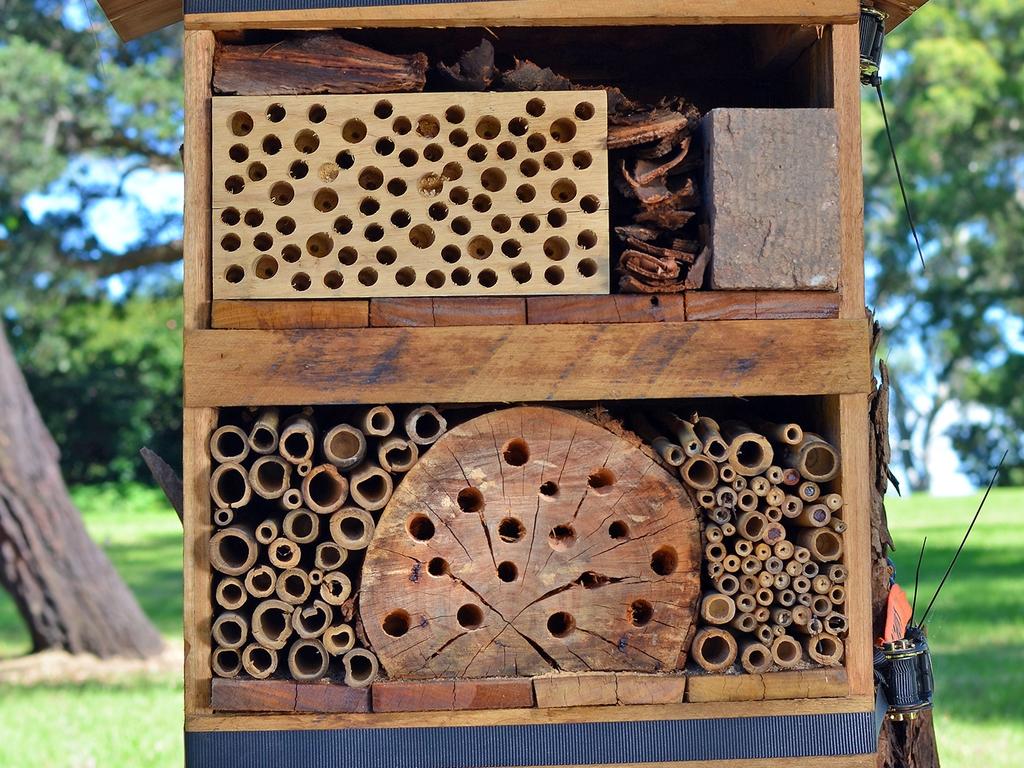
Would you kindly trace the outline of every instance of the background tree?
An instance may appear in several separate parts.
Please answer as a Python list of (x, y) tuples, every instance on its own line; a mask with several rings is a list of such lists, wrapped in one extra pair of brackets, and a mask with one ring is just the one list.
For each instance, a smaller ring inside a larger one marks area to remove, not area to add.
[(33, 402), (1, 326), (6, 324), (65, 448), (65, 465), (80, 479), (129, 475), (148, 417), (163, 413), (156, 429), (169, 446), (178, 423), (165, 418), (171, 408), (177, 410), (180, 346), (174, 346), (180, 317), (176, 262), (180, 260), (180, 212), (146, 199), (146, 187), (180, 171), (181, 87), (180, 30), (171, 30), (120, 46), (107, 25), (92, 27), (89, 5), (48, 0), (0, 0), (0, 136), (0, 299), (5, 310), (0, 325), (0, 582), (11, 592), (31, 633), (34, 649), (56, 648), (97, 653), (147, 655), (160, 649), (160, 638), (102, 552), (89, 538), (60, 478), (57, 450)]
[(885, 90), (898, 149), (927, 256), (927, 270), (921, 270), (905, 220), (875, 95), (864, 91), (865, 163), (870, 266), (869, 294), (885, 330), (894, 386), (893, 399), (896, 452), (914, 490), (928, 488), (927, 452), (943, 415), (955, 424), (949, 434), (968, 474), (977, 482), (986, 482), (992, 465), (1005, 447), (1011, 447), (1003, 484), (1024, 483), (1024, 459), (1020, 437), (1024, 421), (1024, 391), (1020, 385), (1024, 359), (1024, 131), (1024, 5), (1003, 0), (931, 2), (886, 40)]

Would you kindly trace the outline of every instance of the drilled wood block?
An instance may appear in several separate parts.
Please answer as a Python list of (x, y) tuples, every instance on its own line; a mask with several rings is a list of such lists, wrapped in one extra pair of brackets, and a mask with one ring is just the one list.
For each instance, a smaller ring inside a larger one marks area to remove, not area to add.
[(738, 109), (713, 109), (704, 119), (706, 194), (712, 252), (711, 287), (718, 289), (776, 289), (837, 290), (840, 267), (840, 234), (838, 128), (834, 109)]
[(616, 675), (609, 673), (581, 673), (579, 674), (558, 674), (539, 676), (533, 680), (537, 706), (543, 708), (554, 708), (584, 706), (614, 705), (618, 703), (616, 681)]
[(648, 675), (632, 673), (616, 673), (616, 693), (618, 703), (623, 705), (640, 704), (665, 704), (683, 702), (687, 683), (687, 678), (682, 675)]
[(296, 692), (295, 712), (346, 713), (370, 711), (370, 688), (366, 687), (355, 688), (338, 683), (321, 682), (309, 684), (296, 684)]
[(526, 300), (522, 298), (503, 297), (430, 298), (419, 297), (415, 298), (371, 299), (370, 316), (370, 325), (377, 327), (429, 327), (507, 325), (521, 325), (526, 323)]
[(238, 97), (213, 98), (213, 294), (216, 299), (513, 295), (607, 293), (609, 289), (607, 98), (603, 91), (552, 92)]
[(293, 712), (296, 707), (296, 682), (281, 680), (258, 680), (213, 678), (211, 682), (211, 708), (220, 711), (251, 712)]
[(683, 294), (653, 296), (632, 294), (619, 294), (606, 296), (534, 297), (527, 299), (528, 323), (535, 324), (616, 323), (661, 322), (681, 322), (685, 320), (685, 298)]
[(460, 425), (441, 438), (403, 480), (382, 515), (364, 565), (359, 612), (371, 643), (390, 679), (512, 677), (560, 671), (673, 670), (685, 642), (698, 592), (699, 544), (694, 510), (681, 484), (637, 448), (603, 428), (570, 413), (547, 408), (521, 407), (490, 413)]

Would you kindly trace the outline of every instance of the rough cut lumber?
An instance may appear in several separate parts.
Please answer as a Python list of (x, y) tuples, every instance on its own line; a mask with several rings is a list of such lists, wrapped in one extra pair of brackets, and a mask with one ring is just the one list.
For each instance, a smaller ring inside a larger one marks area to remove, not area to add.
[(337, 683), (314, 683), (312, 684), (296, 684), (295, 712), (339, 713), (370, 712), (370, 688), (355, 688)]
[(731, 320), (742, 320), (756, 318), (756, 293), (751, 291), (691, 291), (686, 293), (687, 311), (687, 320), (692, 321)]
[(777, 700), (798, 698), (843, 697), (849, 695), (849, 686), (845, 669), (840, 668), (826, 668), (801, 671), (772, 672), (763, 674), (692, 675), (688, 678), (687, 701), (692, 702)]
[(557, 674), (534, 677), (533, 684), (538, 708), (553, 708), (604, 705), (613, 705), (618, 704), (616, 680), (616, 675), (608, 673), (584, 673), (573, 675)]
[[(185, 333), (186, 381), (186, 406), (262, 405), (268, 402), (289, 405), (332, 403), (491, 402), (705, 396), (737, 396), (866, 392), (869, 387), (866, 321), (796, 320), (783, 323), (744, 321), (546, 326), (501, 326), (474, 328), (347, 329), (328, 331), (202, 331)], [(792, 376), (793, 359), (802, 360), (802, 376)]]
[(251, 680), (214, 678), (211, 684), (211, 706), (214, 710), (244, 712), (293, 712), (296, 707), (297, 685), (294, 681), (278, 680)]
[(212, 327), (224, 329), (291, 329), (296, 328), (319, 329), (346, 327), (366, 327), (369, 323), (369, 304), (367, 300), (354, 299), (350, 300), (286, 300), (270, 301), (248, 300), (217, 300), (212, 303)]
[(460, 680), (455, 682), (455, 709), (462, 710), (485, 709), (506, 709), (528, 708), (534, 706), (534, 693), (531, 679)]
[(214, 61), (213, 91), (219, 94), (258, 95), (309, 94), (399, 93), (423, 90), (428, 62), (427, 57), (421, 53), (405, 56), (390, 55), (346, 40), (335, 33), (308, 33), (293, 36), (276, 42), (248, 44), (226, 44), (218, 46)]
[(642, 704), (662, 704), (683, 702), (687, 682), (687, 678), (682, 675), (651, 675), (628, 673), (616, 673), (616, 691), (617, 703), (621, 705)]
[(372, 299), (370, 303), (370, 325), (376, 327), (427, 327), (505, 325), (521, 325), (527, 322), (526, 299), (510, 297), (432, 298), (402, 298)]
[(710, 225), (710, 241), (712, 250), (711, 287), (717, 289), (772, 289), (837, 290), (840, 270), (839, 144), (836, 112), (829, 109), (712, 109), (702, 123), (707, 161), (705, 168), (705, 197)]
[(373, 709), (378, 712), (405, 712), (443, 710), (467, 710), (528, 708), (533, 706), (533, 687), (530, 678), (515, 679), (447, 680), (413, 681), (384, 681), (373, 684)]
[(681, 322), (685, 320), (685, 297), (681, 294), (668, 294), (652, 296), (629, 294), (617, 294), (608, 296), (544, 297), (532, 297), (527, 299), (527, 319), (530, 324), (618, 323), (653, 322)]
[(835, 292), (799, 291), (756, 291), (754, 295), (755, 307), (755, 315), (757, 319), (789, 319), (814, 318), (827, 319), (839, 317), (839, 308), (840, 294)]
[(185, 124), (183, 152), (184, 186), (183, 253), (187, 254), (183, 266), (184, 328), (209, 328), (212, 291), (212, 264), (210, 207), (212, 203), (211, 120), (211, 81), (215, 43), (213, 34), (205, 31), (185, 32), (183, 43)]
[(448, 431), (406, 476), (380, 518), (364, 564), (359, 610), (369, 641), (391, 679), (478, 678), (534, 675), (553, 671), (617, 670), (671, 671), (684, 648), (699, 589), (698, 522), (688, 497), (677, 481), (639, 449), (605, 429), (568, 412), (548, 408), (520, 407), (485, 414)]

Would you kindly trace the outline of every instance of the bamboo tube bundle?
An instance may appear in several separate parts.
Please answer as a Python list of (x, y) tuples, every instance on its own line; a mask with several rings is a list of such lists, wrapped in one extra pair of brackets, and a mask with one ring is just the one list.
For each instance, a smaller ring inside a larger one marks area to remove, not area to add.
[(267, 545), (279, 537), (280, 529), (277, 519), (267, 518), (260, 523), (256, 528), (254, 534), (257, 541), (262, 544)]
[(672, 414), (665, 414), (659, 420), (666, 431), (673, 437), (687, 458), (700, 454), (703, 450), (703, 445), (697, 436), (693, 424)]
[(843, 656), (843, 643), (833, 635), (825, 634), (819, 634), (805, 638), (804, 645), (809, 657), (814, 661), (824, 666), (833, 666), (839, 664)]
[(284, 647), (293, 631), (291, 623), (291, 616), (294, 610), (294, 606), (278, 599), (268, 599), (259, 603), (254, 610), (251, 621), (251, 629), (252, 635), (256, 642), (265, 648), (273, 650), (279, 650)]
[(819, 483), (834, 479), (839, 471), (839, 456), (836, 449), (816, 434), (805, 433), (804, 438), (799, 444), (794, 446), (783, 455), (783, 465), (798, 470), (802, 476), (811, 481)]
[(688, 457), (681, 445), (675, 443), (654, 427), (643, 413), (635, 413), (632, 419), (632, 426), (634, 431), (640, 438), (652, 446), (664, 463), (672, 467), (680, 467)]
[(734, 600), (729, 596), (719, 593), (706, 593), (702, 599), (700, 609), (700, 614), (703, 619), (710, 624), (720, 625), (729, 623), (736, 614), (736, 606)]
[(282, 527), (282, 532), (286, 538), (300, 545), (315, 542), (319, 534), (319, 518), (308, 510), (298, 509), (289, 512), (285, 515)]
[(255, 598), (260, 599), (267, 598), (274, 594), (276, 590), (277, 572), (272, 568), (266, 565), (262, 565), (251, 569), (245, 574), (244, 580), (246, 591)]
[(276, 590), (277, 597), (282, 601), (294, 605), (302, 605), (310, 595), (312, 590), (308, 574), (299, 568), (288, 568), (281, 573), (277, 579)]
[(214, 534), (210, 541), (209, 552), (211, 566), (217, 571), (230, 576), (240, 576), (250, 569), (256, 561), (258, 553), (257, 543), (251, 530), (244, 526), (236, 525), (221, 530)]

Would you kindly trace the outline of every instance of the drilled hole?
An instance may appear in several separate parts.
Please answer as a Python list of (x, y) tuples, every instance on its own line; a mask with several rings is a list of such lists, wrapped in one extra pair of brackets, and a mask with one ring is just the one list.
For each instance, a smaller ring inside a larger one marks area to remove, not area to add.
[(225, 280), (230, 283), (236, 284), (241, 282), (244, 278), (245, 274), (244, 268), (239, 265), (230, 265), (225, 272)]
[(333, 227), (334, 231), (342, 235), (348, 234), (352, 229), (353, 225), (351, 219), (346, 216), (340, 216), (335, 221)]
[(429, 287), (436, 289), (443, 287), (447, 279), (445, 274), (439, 270), (432, 270), (426, 274), (425, 281)]
[(384, 231), (382, 226), (378, 224), (371, 224), (364, 229), (364, 238), (371, 242), (379, 242), (384, 236)]
[(580, 102), (575, 108), (574, 112), (577, 118), (584, 121), (592, 119), (596, 113), (595, 106), (588, 102)]
[(428, 210), (428, 214), (430, 218), (436, 221), (442, 221), (446, 219), (449, 213), (447, 205), (442, 202), (436, 202), (431, 205)]
[(357, 261), (358, 255), (356, 249), (350, 246), (347, 246), (340, 249), (338, 256), (339, 261), (342, 265), (349, 266), (353, 265)]
[(383, 137), (378, 139), (374, 146), (374, 151), (380, 156), (385, 157), (391, 155), (395, 149), (395, 144), (393, 140), (388, 137)]
[(479, 194), (473, 198), (472, 205), (474, 210), (480, 213), (486, 213), (492, 208), (492, 200), (487, 194)]
[(326, 213), (334, 210), (337, 206), (339, 201), (338, 194), (332, 189), (326, 188), (322, 188), (315, 193), (313, 201), (313, 206), (319, 211)]
[(448, 244), (444, 247), (441, 252), (442, 259), (449, 264), (457, 263), (461, 257), (461, 252), (457, 245)]
[(516, 282), (520, 284), (525, 284), (530, 281), (532, 274), (531, 266), (527, 263), (514, 265), (511, 271), (511, 275)]
[(262, 279), (269, 279), (275, 276), (278, 271), (278, 261), (273, 257), (265, 254), (258, 259), (254, 267), (254, 273), (257, 278)]
[(414, 284), (416, 279), (416, 273), (414, 269), (410, 267), (403, 267), (396, 272), (395, 277), (397, 283), (404, 287), (408, 287)]
[(554, 286), (560, 285), (564, 280), (564, 272), (561, 267), (553, 265), (547, 268), (544, 273), (545, 280), (550, 284)]
[(540, 485), (540, 493), (545, 496), (552, 497), (556, 496), (558, 492), (558, 484), (554, 481), (546, 481)]
[(451, 105), (445, 112), (445, 118), (447, 122), (454, 124), (461, 124), (465, 118), (465, 111), (461, 106), (455, 105)]
[(524, 216), (520, 219), (519, 226), (524, 232), (533, 233), (539, 229), (540, 225), (540, 219), (535, 215), (529, 214)]
[(486, 288), (490, 288), (497, 284), (497, 275), (492, 269), (485, 269), (480, 272), (477, 279), (482, 286)]
[(368, 287), (376, 284), (378, 277), (377, 271), (371, 267), (364, 267), (358, 274), (358, 281), (363, 285)]
[(472, 487), (466, 487), (459, 491), (457, 498), (458, 505), (463, 512), (472, 513), (480, 513), (484, 508), (484, 499), (482, 494), (479, 489)]
[(240, 214), (238, 210), (234, 208), (225, 208), (221, 214), (221, 218), (222, 222), (230, 226), (233, 226), (239, 223), (240, 219)]
[(282, 250), (282, 259), (288, 263), (296, 263), (301, 257), (301, 251), (299, 247), (293, 244), (288, 244)]
[(652, 571), (661, 576), (668, 576), (675, 572), (678, 566), (678, 556), (674, 549), (666, 546), (658, 549), (653, 554), (650, 562)]
[(580, 275), (585, 278), (589, 278), (595, 276), (598, 271), (598, 265), (595, 260), (588, 258), (584, 258), (579, 261), (577, 265), (577, 270)]
[(275, 135), (271, 134), (264, 138), (261, 145), (264, 152), (269, 155), (276, 155), (282, 149), (282, 141)]
[(560, 228), (567, 223), (567, 216), (565, 211), (559, 208), (555, 208), (548, 212), (547, 219), (548, 224), (553, 228)]
[(444, 152), (443, 148), (438, 144), (431, 144), (423, 149), (423, 157), (430, 162), (435, 162), (439, 161), (443, 158)]
[(294, 198), (294, 191), (291, 185), (286, 182), (281, 181), (274, 184), (270, 190), (270, 199), (272, 203), (279, 206), (283, 206), (291, 203)]
[(548, 152), (544, 158), (544, 166), (548, 169), (553, 171), (558, 170), (564, 165), (564, 157), (559, 152)]
[(516, 136), (522, 136), (526, 134), (529, 129), (529, 124), (525, 117), (515, 117), (509, 121), (508, 128), (510, 133)]
[(232, 194), (240, 194), (244, 189), (245, 183), (243, 177), (236, 175), (232, 175), (226, 179), (224, 184), (226, 191)]
[(527, 140), (527, 147), (532, 152), (539, 152), (545, 149), (547, 142), (546, 138), (543, 134), (535, 133), (529, 136)]
[(545, 113), (546, 109), (546, 104), (541, 98), (531, 98), (526, 105), (526, 110), (528, 114), (534, 117), (539, 117)]
[(263, 213), (257, 209), (250, 209), (246, 211), (243, 219), (246, 225), (254, 228), (262, 225), (264, 218)]
[(455, 129), (449, 135), (448, 140), (451, 145), (457, 147), (462, 147), (468, 144), (469, 138), (467, 132), (461, 129)]
[(533, 159), (524, 159), (520, 165), (520, 171), (523, 176), (530, 179), (538, 174), (540, 170), (540, 163)]
[(314, 104), (309, 109), (307, 115), (310, 122), (317, 124), (323, 122), (327, 116), (327, 111), (323, 104)]
[(400, 209), (392, 213), (390, 220), (393, 225), (400, 229), (407, 227), (411, 222), (411, 214), (403, 209)]
[(418, 541), (429, 541), (435, 534), (435, 525), (426, 515), (415, 515), (408, 520), (407, 529), (412, 538)]
[(483, 162), (487, 157), (487, 148), (481, 144), (475, 144), (467, 150), (467, 157), (474, 162)]
[(222, 249), (228, 252), (233, 252), (239, 249), (241, 242), (240, 238), (237, 235), (230, 233), (222, 237), (221, 244)]
[(373, 191), (378, 189), (384, 184), (384, 176), (381, 170), (371, 166), (361, 171), (358, 177), (358, 183), (360, 187), (368, 191)]
[(318, 258), (322, 258), (328, 255), (333, 248), (333, 239), (326, 233), (316, 233), (308, 238), (306, 244), (306, 250), (310, 255)]
[(507, 161), (513, 159), (517, 153), (516, 145), (512, 142), (507, 141), (500, 143), (496, 150), (498, 157)]
[(603, 467), (591, 473), (588, 477), (588, 484), (591, 488), (598, 489), (606, 488), (612, 486), (616, 480), (615, 476), (611, 469)]
[(451, 228), (454, 233), (458, 235), (465, 235), (469, 233), (471, 229), (471, 224), (468, 218), (459, 216), (452, 220), (451, 224)]
[(563, 524), (554, 526), (549, 533), (549, 545), (557, 551), (563, 551), (568, 549), (575, 543), (576, 535), (574, 528), (568, 524)]
[(536, 196), (536, 190), (532, 185), (526, 184), (522, 184), (516, 190), (516, 196), (521, 202), (528, 203), (533, 201)]
[(412, 124), (408, 117), (400, 116), (394, 120), (392, 127), (395, 133), (399, 135), (407, 135), (412, 129)]
[(335, 162), (338, 167), (342, 170), (347, 170), (353, 167), (355, 160), (351, 152), (347, 150), (343, 150), (336, 155)]
[(580, 205), (582, 211), (589, 214), (596, 213), (600, 207), (600, 201), (596, 196), (588, 195), (581, 198)]
[(379, 249), (376, 254), (376, 260), (381, 264), (387, 266), (395, 263), (397, 259), (397, 253), (395, 249), (386, 246)]
[(493, 244), (491, 240), (484, 236), (480, 235), (471, 239), (467, 249), (470, 256), (476, 259), (482, 260), (490, 257), (493, 251)]
[(452, 189), (449, 195), (449, 198), (452, 203), (458, 205), (462, 205), (468, 202), (469, 198), (469, 191), (464, 187), (459, 186)]
[(491, 229), (497, 233), (503, 234), (508, 232), (511, 228), (512, 224), (511, 219), (507, 216), (502, 214), (494, 217), (491, 222)]
[(584, 170), (590, 167), (593, 161), (592, 155), (586, 151), (580, 151), (573, 154), (572, 161), (575, 168), (579, 170)]
[(367, 129), (364, 123), (360, 119), (352, 118), (345, 122), (342, 127), (342, 138), (349, 143), (359, 143), (367, 136)]
[(251, 116), (245, 112), (234, 112), (230, 118), (229, 123), (232, 134), (236, 136), (246, 136), (253, 130), (253, 121)]
[(468, 630), (473, 630), (479, 628), (483, 622), (483, 614), (482, 610), (479, 606), (472, 604), (465, 604), (459, 608), (456, 615), (457, 621), (460, 626)]
[(628, 538), (629, 534), (629, 528), (627, 523), (621, 520), (615, 520), (609, 526), (608, 533), (611, 538), (619, 540)]
[(436, 557), (430, 560), (427, 567), (428, 573), (433, 576), (441, 576), (447, 574), (449, 571), (449, 564), (444, 558)]
[(560, 261), (565, 259), (569, 253), (569, 243), (563, 238), (558, 236), (554, 236), (546, 239), (543, 246), (543, 253), (549, 258), (555, 261)]
[(556, 612), (549, 616), (547, 623), (547, 628), (550, 634), (557, 638), (564, 638), (570, 635), (575, 629), (575, 621), (572, 615), (566, 612)]
[(640, 627), (647, 625), (653, 619), (653, 607), (647, 600), (637, 599), (631, 605), (629, 611), (630, 622), (635, 626)]
[(464, 267), (456, 268), (452, 273), (452, 280), (456, 285), (463, 286), (468, 285), (470, 282), (472, 277), (470, 271)]
[(310, 277), (307, 274), (299, 272), (292, 276), (291, 283), (292, 287), (297, 291), (307, 291), (311, 285)]
[(247, 175), (250, 180), (257, 183), (267, 177), (267, 168), (263, 163), (255, 162), (250, 164), (247, 170)]
[(449, 162), (444, 167), (441, 174), (443, 178), (449, 181), (454, 181), (459, 179), (463, 174), (463, 167), (457, 162)]
[(526, 531), (525, 526), (517, 518), (508, 517), (501, 520), (498, 527), (498, 534), (500, 539), (507, 543), (512, 543), (520, 541), (525, 535)]
[(563, 203), (569, 202), (575, 198), (577, 194), (577, 189), (575, 184), (570, 179), (564, 178), (555, 182), (552, 186), (551, 191), (551, 195), (554, 200)]
[(263, 252), (268, 251), (273, 245), (273, 237), (269, 234), (264, 232), (256, 235), (253, 240), (253, 245), (256, 250)]
[(393, 113), (393, 106), (388, 100), (379, 100), (374, 107), (374, 115), (379, 119), (388, 119)]
[(237, 144), (230, 147), (228, 154), (230, 159), (236, 162), (241, 163), (247, 160), (249, 156), (249, 150), (245, 145)]
[(395, 610), (386, 615), (382, 623), (382, 628), (385, 633), (392, 637), (400, 637), (405, 635), (408, 631), (410, 627), (410, 616), (405, 610)]
[(425, 249), (430, 247), (434, 243), (435, 237), (433, 229), (429, 226), (425, 224), (421, 224), (412, 228), (409, 233), (409, 239), (411, 244), (415, 247), (421, 249)]
[(577, 130), (575, 122), (568, 118), (560, 118), (552, 123), (549, 131), (552, 138), (559, 143), (566, 143), (571, 141), (576, 136)]
[(295, 231), (296, 227), (295, 221), (289, 217), (281, 217), (277, 221), (275, 226), (278, 232), (284, 235), (290, 235)]

